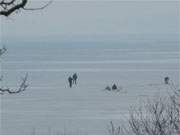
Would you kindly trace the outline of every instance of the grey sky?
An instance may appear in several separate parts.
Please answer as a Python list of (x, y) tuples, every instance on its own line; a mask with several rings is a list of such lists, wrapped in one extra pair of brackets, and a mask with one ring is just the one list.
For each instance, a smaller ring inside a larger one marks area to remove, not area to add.
[[(153, 1), (155, 2), (129, 1), (125, 2), (121, 1), (95, 1), (91, 2), (73, 1), (67, 0), (69, 1), (56, 1), (46, 9), (41, 11), (25, 12), (20, 13), (10, 17), (11, 18), (2, 18), (3, 27), (2, 31), (4, 40), (21, 40), (22, 38), (25, 40), (56, 40), (54, 41), (64, 40), (79, 39), (77, 40), (86, 39), (111, 39), (116, 39), (116, 40), (120, 37), (128, 35), (145, 36), (162, 35), (163, 36), (173, 35), (178, 33), (179, 17), (179, 4), (177, 1), (171, 2), (161, 2)], [(41, 5), (43, 2), (34, 2), (31, 6), (35, 4)]]

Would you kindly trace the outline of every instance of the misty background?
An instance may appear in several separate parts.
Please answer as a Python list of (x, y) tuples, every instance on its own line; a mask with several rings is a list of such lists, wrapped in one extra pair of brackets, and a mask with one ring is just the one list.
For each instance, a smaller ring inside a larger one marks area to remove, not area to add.
[[(164, 85), (164, 77), (169, 75), (171, 83), (175, 86), (179, 87), (180, 78), (179, 77), (180, 73), (179, 26), (180, 22), (179, 13), (179, 1), (160, 1), (142, 0), (120, 1), (106, 1), (102, 0), (92, 1), (77, 1), (73, 0), (61, 1), (54, 1), (54, 2), (44, 10), (36, 11), (23, 11), (7, 18), (1, 16), (0, 44), (6, 46), (8, 50), (1, 58), (1, 73), (3, 76), (2, 86), (7, 86), (14, 89), (18, 87), (22, 77), (28, 72), (29, 77), (28, 79), (29, 87), (25, 92), (15, 95), (6, 95), (0, 96), (1, 108), (1, 131), (3, 135), (11, 135), (32, 134), (35, 129), (38, 135), (49, 134), (57, 134), (58, 131), (66, 131), (79, 134), (107, 135), (107, 126), (111, 120), (116, 123), (120, 123), (127, 118), (130, 106), (136, 107), (144, 103), (145, 99), (168, 94), (173, 88), (169, 85)], [(75, 72), (78, 74), (78, 84), (71, 89), (68, 86), (67, 78)], [(114, 83), (121, 88), (121, 92), (109, 92), (103, 90), (107, 85), (110, 86)], [(30, 7), (39, 7), (47, 1), (34, 1), (27, 6)]]

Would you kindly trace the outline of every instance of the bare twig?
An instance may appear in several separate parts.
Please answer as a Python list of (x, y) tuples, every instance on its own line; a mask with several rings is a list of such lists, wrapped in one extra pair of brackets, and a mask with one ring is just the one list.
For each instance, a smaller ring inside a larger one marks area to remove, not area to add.
[(138, 110), (130, 111), (129, 123), (125, 126), (121, 126), (117, 128), (115, 128), (115, 126), (111, 121), (110, 126), (109, 135), (180, 135), (180, 91), (176, 90), (173, 95), (166, 99), (167, 98), (159, 98), (152, 101), (148, 101), (145, 105), (139, 108)]
[(41, 7), (37, 8), (27, 8), (25, 7), (29, 1), (30, 0), (0, 0), (0, 8), (1, 6), (0, 11), (0, 15), (8, 17), (6, 16), (8, 16), (17, 11), (21, 9), (26, 10), (40, 10), (45, 8), (51, 4), (52, 2), (53, 1), (49, 1), (48, 3)]
[(49, 1), (47, 4), (46, 4), (41, 7), (33, 8), (25, 8), (25, 7), (22, 9), (27, 10), (41, 10), (49, 6), (53, 1), (54, 0)]
[(15, 4), (15, 2), (18, 0), (11, 0), (9, 3), (4, 0), (2, 0), (1, 4), (0, 4), (3, 9), (0, 11), (0, 15), (8, 16), (14, 12), (22, 8), (24, 8), (28, 1), (29, 0), (21, 0), (21, 2)]
[(8, 88), (0, 88), (0, 94), (2, 94), (2, 95), (6, 93), (11, 94), (17, 94), (26, 90), (28, 86), (27, 82), (28, 76), (28, 74), (26, 74), (24, 78), (23, 77), (22, 82), (19, 87), (16, 91)]

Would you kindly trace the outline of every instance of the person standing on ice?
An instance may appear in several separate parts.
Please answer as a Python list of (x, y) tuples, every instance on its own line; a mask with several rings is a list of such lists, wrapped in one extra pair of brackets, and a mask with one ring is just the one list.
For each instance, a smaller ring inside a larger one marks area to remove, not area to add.
[(164, 80), (165, 84), (169, 84), (169, 77), (165, 77)]
[(70, 89), (72, 86), (73, 78), (71, 76), (68, 78), (69, 85)]
[(77, 78), (78, 78), (76, 73), (74, 73), (73, 76), (73, 84), (77, 84)]

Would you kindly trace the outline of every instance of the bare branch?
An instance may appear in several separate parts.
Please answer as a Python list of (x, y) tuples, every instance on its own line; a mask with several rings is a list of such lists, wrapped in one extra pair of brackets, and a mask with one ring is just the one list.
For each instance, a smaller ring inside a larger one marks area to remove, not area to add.
[[(125, 126), (123, 128), (123, 125), (115, 129), (115, 125), (111, 122), (109, 133), (109, 135), (180, 135), (180, 91), (176, 90), (173, 95), (168, 98), (160, 98), (150, 101), (148, 101), (145, 105), (141, 107), (137, 110), (130, 111), (130, 116), (128, 120), (130, 122)], [(120, 129), (122, 130), (117, 130)]]
[(23, 77), (22, 82), (17, 90), (15, 91), (8, 88), (3, 89), (5, 88), (0, 88), (0, 94), (2, 94), (2, 95), (6, 93), (11, 94), (17, 94), (21, 92), (25, 91), (28, 86), (27, 84), (28, 74), (26, 74), (24, 78)]
[(41, 10), (49, 6), (53, 1), (53, 0), (49, 1), (48, 3), (41, 7), (35, 8), (25, 8), (25, 7), (22, 9), (27, 10)]
[(4, 1), (6, 0), (3, 0), (1, 3), (1, 7), (3, 7), (3, 10), (0, 11), (0, 15), (8, 16), (14, 12), (22, 8), (24, 8), (28, 1), (29, 0), (23, 0), (19, 3), (17, 4), (13, 4), (18, 0), (13, 0), (10, 2), (8, 3)]
[(40, 10), (45, 8), (51, 4), (52, 2), (52, 0), (48, 2), (48, 3), (41, 7), (37, 8), (27, 8), (25, 7), (29, 1), (30, 0), (1, 0), (0, 3), (0, 8), (1, 6), (0, 11), (0, 15), (8, 17), (8, 16), (17, 11), (21, 9), (26, 10)]

